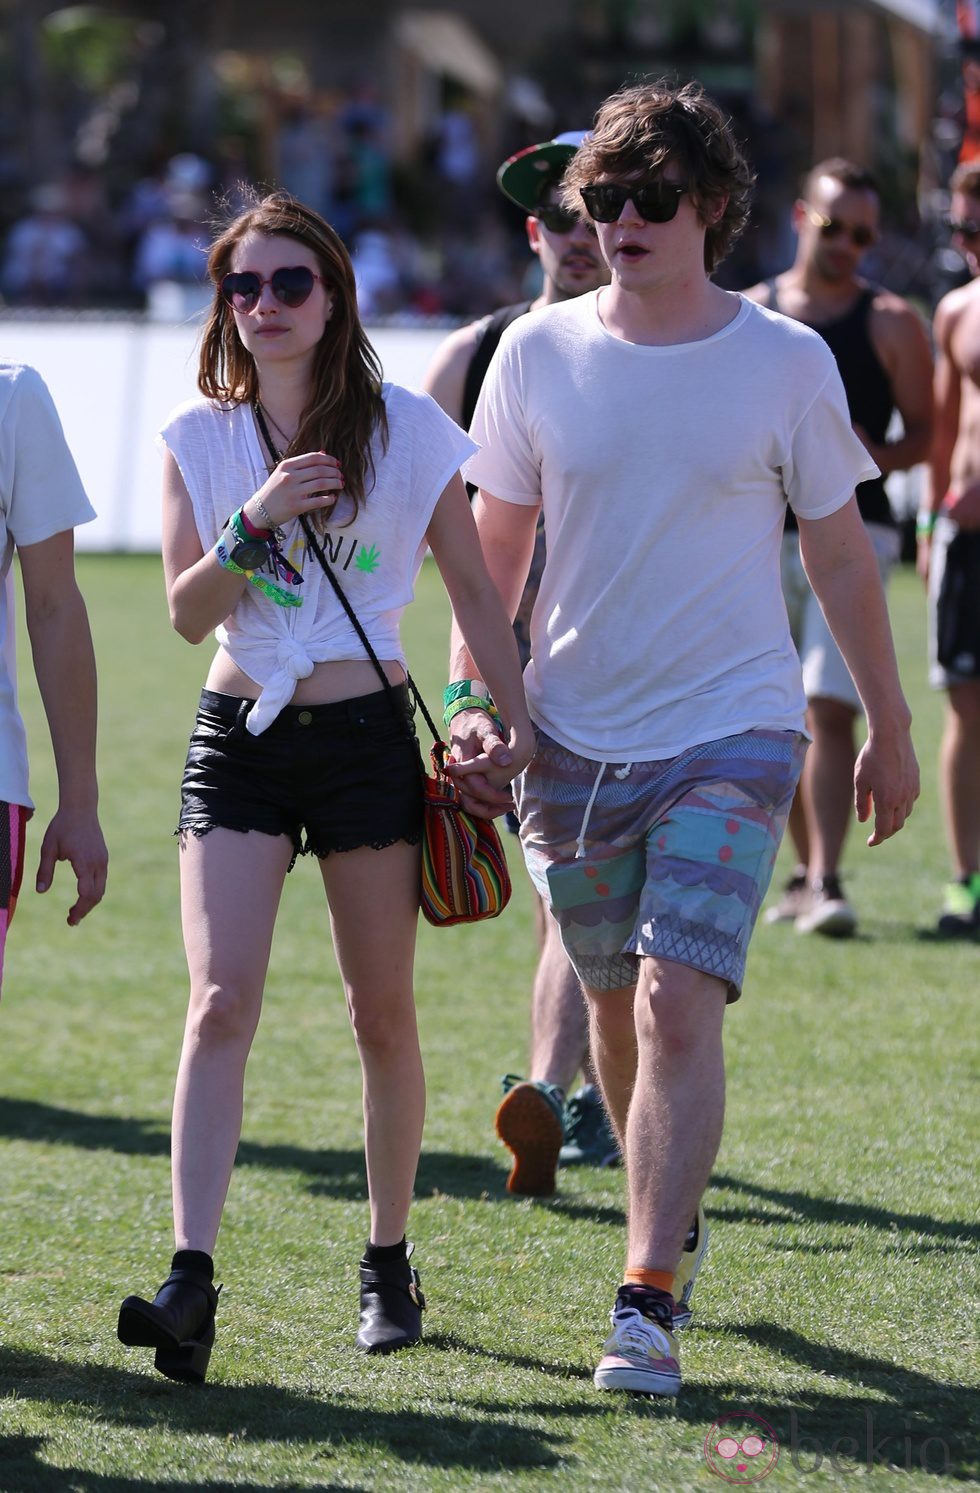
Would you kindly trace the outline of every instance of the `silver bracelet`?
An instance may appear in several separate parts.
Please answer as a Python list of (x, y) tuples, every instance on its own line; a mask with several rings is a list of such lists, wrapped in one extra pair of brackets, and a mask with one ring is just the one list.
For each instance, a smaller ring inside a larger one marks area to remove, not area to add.
[(262, 499), (256, 496), (255, 499), (258, 514), (267, 528), (277, 534), (280, 528), (272, 519), (266, 508)]

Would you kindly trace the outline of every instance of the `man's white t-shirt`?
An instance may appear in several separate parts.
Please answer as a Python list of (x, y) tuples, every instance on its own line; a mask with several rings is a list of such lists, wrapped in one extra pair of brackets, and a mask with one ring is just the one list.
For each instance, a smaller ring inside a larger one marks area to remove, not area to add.
[(17, 702), (14, 593), (11, 566), (14, 549), (33, 545), (96, 517), (84, 490), (50, 393), (39, 374), (29, 366), (0, 361), (0, 800), (33, 807), (28, 791), (28, 763), (25, 733)]
[(524, 675), (530, 714), (560, 745), (598, 761), (646, 761), (670, 757), (698, 744), (753, 729), (802, 730), (805, 709), (799, 662), (791, 639), (780, 581), (780, 544), (787, 500), (803, 518), (818, 519), (837, 511), (877, 469), (852, 430), (837, 366), (824, 340), (808, 327), (742, 299), (732, 322), (705, 340), (671, 346), (640, 346), (611, 335), (601, 322), (601, 291), (520, 318), (505, 332), (483, 384), (470, 432), (481, 448), (463, 468), (466, 478), (497, 498), (520, 505), (543, 505), (548, 557), (531, 623), (531, 661)]

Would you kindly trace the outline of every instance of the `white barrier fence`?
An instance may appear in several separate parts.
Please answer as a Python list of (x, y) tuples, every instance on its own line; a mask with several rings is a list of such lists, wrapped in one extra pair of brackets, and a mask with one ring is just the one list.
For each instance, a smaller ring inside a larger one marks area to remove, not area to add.
[[(158, 551), (160, 547), (160, 461), (154, 438), (171, 408), (196, 394), (197, 342), (200, 324), (168, 324), (122, 320), (36, 321), (5, 319), (0, 323), (0, 358), (34, 365), (50, 387), (83, 482), (99, 517), (76, 532), (77, 548), (95, 551)], [(446, 333), (444, 329), (368, 328), (388, 380), (417, 389), (434, 350)]]

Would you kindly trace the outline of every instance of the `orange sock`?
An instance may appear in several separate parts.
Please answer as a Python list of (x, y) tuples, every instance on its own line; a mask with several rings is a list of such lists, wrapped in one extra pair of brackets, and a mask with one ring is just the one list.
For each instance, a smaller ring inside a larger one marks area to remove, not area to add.
[(653, 1270), (640, 1267), (630, 1267), (624, 1271), (624, 1284), (637, 1284), (661, 1291), (673, 1297), (674, 1273), (667, 1271)]

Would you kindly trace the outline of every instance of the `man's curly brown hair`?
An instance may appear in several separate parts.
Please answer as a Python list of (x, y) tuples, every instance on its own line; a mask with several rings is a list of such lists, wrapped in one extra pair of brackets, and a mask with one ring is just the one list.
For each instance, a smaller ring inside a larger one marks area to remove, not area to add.
[(682, 168), (693, 204), (706, 228), (704, 260), (707, 273), (716, 269), (748, 223), (751, 193), (755, 178), (735, 138), (730, 119), (695, 81), (676, 87), (667, 80), (625, 87), (605, 100), (597, 112), (592, 132), (568, 165), (562, 184), (562, 206), (586, 217), (579, 189), (605, 175), (618, 179), (656, 175), (671, 161)]

